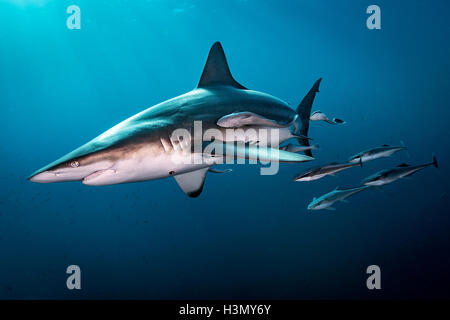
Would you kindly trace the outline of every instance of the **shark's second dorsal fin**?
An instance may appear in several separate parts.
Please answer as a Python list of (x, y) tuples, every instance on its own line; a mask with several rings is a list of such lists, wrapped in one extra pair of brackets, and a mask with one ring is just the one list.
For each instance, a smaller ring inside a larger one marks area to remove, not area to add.
[(229, 69), (227, 61), (225, 55), (224, 51), (220, 42), (216, 42), (211, 48), (203, 71), (201, 78), (199, 82), (198, 87), (206, 87), (216, 85), (222, 85), (231, 86), (240, 89), (246, 89), (246, 88), (234, 80)]

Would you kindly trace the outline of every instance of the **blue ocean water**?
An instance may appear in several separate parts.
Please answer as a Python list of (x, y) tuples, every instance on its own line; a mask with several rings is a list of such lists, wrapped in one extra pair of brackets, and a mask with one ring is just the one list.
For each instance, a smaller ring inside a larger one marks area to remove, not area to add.
[[(0, 140), (0, 299), (147, 298), (155, 299), (188, 298), (226, 298), (305, 299), (450, 297), (449, 184), (449, 56), (450, 52), (448, 16), (450, 5), (445, 1), (375, 1), (381, 9), (381, 30), (366, 29), (368, 1), (272, 1), (242, 0), (220, 1), (172, 1), (0, 0), (0, 102), (2, 117)], [(296, 106), (318, 77), (324, 77), (313, 109), (347, 120), (345, 126), (311, 123), (310, 135), (321, 147), (313, 164), (284, 164), (276, 176), (260, 176), (258, 166), (234, 166), (232, 174), (208, 175), (202, 195), (194, 200), (185, 196), (172, 179), (91, 188), (80, 183), (36, 184), (25, 180), (29, 174), (84, 143), (128, 117), (159, 102), (191, 90), (198, 83), (209, 48), (216, 41), (222, 42), (234, 78), (246, 87), (274, 95)], [(359, 186), (361, 179), (377, 171), (404, 162), (418, 164), (431, 161), (432, 152), (437, 155), (440, 169), (428, 168), (406, 180), (386, 186), (384, 192), (366, 191), (352, 197), (349, 203), (336, 204), (336, 211), (308, 212), (307, 205), (312, 199), (337, 187)], [(333, 161), (346, 161), (349, 156), (367, 148), (404, 141), (409, 150), (311, 183), (292, 182), (292, 176), (310, 166)], [(66, 289), (67, 265), (79, 265), (82, 271), (82, 291)], [(366, 267), (373, 264), (380, 265), (382, 289), (369, 291), (366, 287)], [(67, 6), (74, 4), (81, 8), (81, 30), (69, 30), (66, 26)]]

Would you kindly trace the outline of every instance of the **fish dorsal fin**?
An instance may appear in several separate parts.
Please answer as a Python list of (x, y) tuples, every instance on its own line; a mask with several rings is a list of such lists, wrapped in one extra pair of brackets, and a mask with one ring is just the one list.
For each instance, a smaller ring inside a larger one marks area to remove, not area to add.
[(410, 165), (406, 163), (401, 163), (403, 164), (400, 164), (396, 167), (409, 167)]
[(184, 193), (191, 197), (198, 197), (203, 190), (204, 182), (208, 168), (204, 168), (198, 170), (174, 176), (177, 183)]
[(197, 87), (205, 87), (217, 85), (222, 85), (231, 86), (240, 89), (247, 89), (236, 81), (235, 81), (231, 74), (225, 55), (224, 51), (220, 42), (216, 42), (211, 48), (199, 83)]
[(389, 145), (387, 144), (383, 144), (382, 147), (389, 147)]

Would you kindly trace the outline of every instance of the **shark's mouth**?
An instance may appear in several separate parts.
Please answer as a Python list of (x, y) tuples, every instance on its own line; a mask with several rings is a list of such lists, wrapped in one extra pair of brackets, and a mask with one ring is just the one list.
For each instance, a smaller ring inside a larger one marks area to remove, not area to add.
[(102, 169), (104, 170), (99, 170), (83, 178), (83, 183), (90, 182), (95, 179), (101, 176), (106, 175), (115, 174), (116, 172), (116, 170), (112, 169)]

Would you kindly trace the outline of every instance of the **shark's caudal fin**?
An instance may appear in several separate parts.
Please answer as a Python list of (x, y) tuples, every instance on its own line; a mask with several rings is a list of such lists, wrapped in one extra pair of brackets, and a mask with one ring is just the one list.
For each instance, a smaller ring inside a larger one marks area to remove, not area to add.
[(246, 88), (233, 79), (225, 55), (224, 51), (220, 42), (216, 42), (211, 48), (203, 71), (201, 78), (199, 82), (198, 87), (205, 87), (217, 85), (222, 85), (231, 86), (240, 89), (246, 89)]
[[(314, 84), (310, 90), (300, 103), (297, 108), (297, 112), (299, 116), (296, 124), (295, 125), (295, 134), (301, 135), (306, 137), (308, 135), (310, 115), (312, 106), (317, 92), (319, 92), (319, 86), (322, 79), (323, 78), (319, 78)], [(305, 146), (309, 146), (309, 140), (304, 138), (297, 138), (299, 144)], [(304, 151), (305, 155), (312, 156), (311, 149)]]

